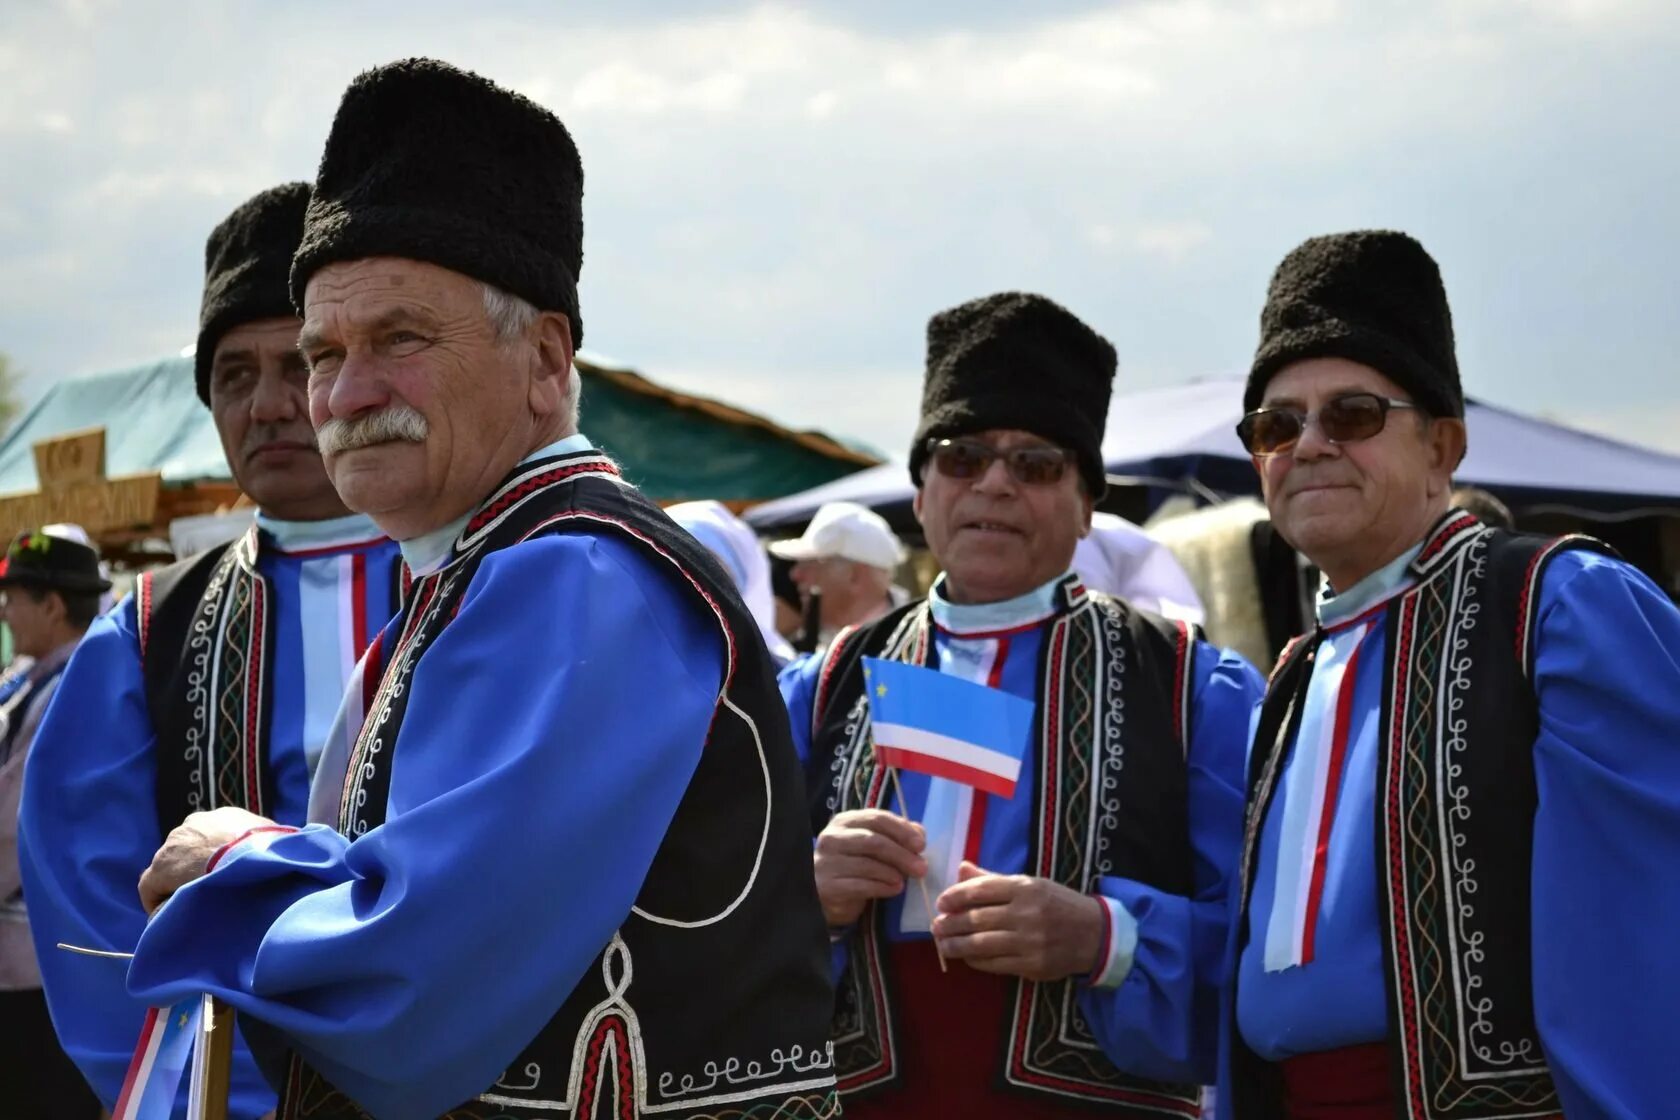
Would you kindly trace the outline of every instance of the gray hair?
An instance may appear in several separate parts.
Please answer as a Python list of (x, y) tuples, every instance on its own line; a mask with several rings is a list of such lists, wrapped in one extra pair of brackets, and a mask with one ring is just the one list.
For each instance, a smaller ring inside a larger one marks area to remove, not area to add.
[(536, 320), (539, 312), (530, 302), (487, 283), (481, 283), (483, 305), (497, 341), (503, 344), (510, 343), (524, 334)]
[[(481, 283), (483, 305), (498, 344), (508, 344), (519, 338), (532, 326), (539, 314), (537, 308), (526, 300), (487, 283)], [(575, 364), (570, 368), (565, 389), (565, 433), (569, 435), (577, 431), (581, 392), (580, 375)]]

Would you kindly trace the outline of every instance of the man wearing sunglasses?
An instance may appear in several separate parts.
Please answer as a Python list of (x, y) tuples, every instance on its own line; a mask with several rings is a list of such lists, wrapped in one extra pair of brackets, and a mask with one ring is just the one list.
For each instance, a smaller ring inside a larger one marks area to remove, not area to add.
[(1671, 1034), (1680, 981), (1672, 956), (1680, 896), (1670, 885), (1680, 858), (1680, 614), (1647, 578), (1588, 538), (1543, 539), (1490, 528), (1451, 505), (1453, 476), (1467, 443), (1449, 307), (1436, 264), (1416, 241), (1400, 233), (1360, 232), (1310, 239), (1283, 260), (1271, 282), (1239, 433), (1252, 454), (1275, 527), (1325, 573), (1314, 630), (1286, 649), (1274, 674), (1251, 748), (1246, 831), (1233, 933), (1220, 1104), (1227, 1117), (1587, 1118), (1671, 1115), (1680, 1090)]
[[(1117, 359), (1110, 344), (1063, 308), (1040, 296), (1008, 293), (968, 302), (931, 319), (921, 421), (910, 452), (916, 514), (943, 573), (927, 597), (837, 636), (826, 655), (789, 668), (781, 678), (811, 790), (817, 884), (836, 948), (835, 1060), (849, 1116), (1062, 1116), (1074, 1102), (1119, 1117), (1196, 1116), (1199, 1085), (1213, 1073), (1227, 878), (1239, 843), (1242, 748), (1261, 682), (1245, 662), (1198, 642), (1192, 629), (1086, 589), (1069, 569), (1106, 482), (1099, 448)], [(902, 804), (876, 761), (861, 670), (864, 655), (916, 662), (1035, 701), (1038, 723), (1013, 797), (1002, 798), (944, 778), (902, 773)]]

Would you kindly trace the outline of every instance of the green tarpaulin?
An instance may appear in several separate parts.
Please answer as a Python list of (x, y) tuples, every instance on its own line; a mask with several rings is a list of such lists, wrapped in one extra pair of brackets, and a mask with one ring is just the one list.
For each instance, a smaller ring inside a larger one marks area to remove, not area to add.
[[(795, 432), (731, 406), (665, 389), (630, 371), (583, 359), (577, 362), (583, 379), (582, 431), (620, 463), (626, 476), (653, 498), (663, 501), (708, 498), (731, 502), (755, 502), (796, 492), (839, 478), (879, 460), (817, 433)], [(32, 444), (41, 439), (93, 426), (105, 426), (108, 476), (161, 470), (166, 484), (230, 478), (210, 415), (195, 394), (191, 357), (176, 357), (115, 371), (63, 380), (50, 387), (0, 444), (0, 493), (36, 489)]]

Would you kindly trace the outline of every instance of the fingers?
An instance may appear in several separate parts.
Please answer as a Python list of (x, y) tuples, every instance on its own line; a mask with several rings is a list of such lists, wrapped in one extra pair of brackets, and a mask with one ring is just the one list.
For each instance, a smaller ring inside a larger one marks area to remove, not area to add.
[(869, 828), (848, 826), (837, 817), (818, 837), (815, 854), (819, 862), (829, 858), (866, 859), (883, 864), (906, 877), (915, 878), (927, 874), (926, 861), (917, 852), (919, 848), (908, 848), (889, 835)]
[(1004, 930), (988, 930), (965, 935), (949, 937), (939, 936), (938, 947), (947, 959), (964, 960), (978, 967), (980, 962), (1019, 957), (1022, 949), (1021, 938), (1016, 932)]
[(173, 892), (173, 886), (166, 883), (154, 864), (143, 873), (139, 881), (138, 888), (143, 909), (149, 915), (164, 903)]
[(886, 837), (901, 847), (913, 853), (920, 853), (926, 846), (926, 832), (922, 825), (890, 812), (878, 809), (867, 809), (850, 811), (836, 815), (829, 826), (871, 831)]
[(863, 881), (874, 883), (894, 893), (903, 888), (905, 877), (893, 867), (873, 858), (842, 855), (838, 856), (817, 857), (816, 872), (819, 879), (837, 883), (850, 880)]
[(1012, 928), (1012, 920), (1009, 908), (1002, 906), (987, 906), (961, 911), (941, 913), (934, 918), (931, 932), (937, 937), (956, 937), (986, 931), (1008, 930)]
[[(938, 911), (953, 913), (984, 906), (1003, 906), (1013, 901), (1030, 886), (1031, 880), (1024, 876), (1005, 876), (989, 873), (976, 868), (978, 874), (962, 879), (941, 893), (936, 903)], [(964, 867), (974, 866), (965, 862)]]

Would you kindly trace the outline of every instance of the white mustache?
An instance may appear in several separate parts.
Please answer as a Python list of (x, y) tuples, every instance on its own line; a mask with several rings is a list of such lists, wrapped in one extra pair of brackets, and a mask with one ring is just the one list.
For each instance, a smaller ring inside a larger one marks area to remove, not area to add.
[(317, 440), (321, 453), (328, 456), (390, 441), (423, 442), (429, 434), (429, 426), (424, 416), (413, 408), (405, 405), (394, 405), (379, 412), (351, 419), (331, 418), (317, 430)]

